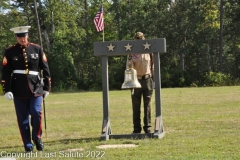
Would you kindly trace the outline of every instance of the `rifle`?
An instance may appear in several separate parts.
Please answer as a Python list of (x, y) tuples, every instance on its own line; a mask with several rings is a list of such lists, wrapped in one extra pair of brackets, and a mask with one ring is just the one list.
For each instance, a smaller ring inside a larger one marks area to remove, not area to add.
[(47, 140), (47, 131), (46, 118), (46, 112), (45, 101), (43, 97), (43, 106), (44, 114), (44, 118), (45, 130), (45, 134)]
[[(45, 125), (45, 135), (47, 139), (47, 125), (46, 125), (46, 107), (45, 107), (45, 100), (43, 96), (44, 125)], [(40, 72), (41, 74), (40, 75), (41, 76), (41, 85), (44, 86), (44, 82), (43, 82), (43, 71), (41, 70), (41, 72)], [(43, 95), (44, 96), (44, 95)]]

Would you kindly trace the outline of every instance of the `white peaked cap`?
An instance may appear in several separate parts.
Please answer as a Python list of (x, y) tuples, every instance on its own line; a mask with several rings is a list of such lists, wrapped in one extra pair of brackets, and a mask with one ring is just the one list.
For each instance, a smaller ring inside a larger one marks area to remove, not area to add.
[(23, 33), (27, 33), (29, 28), (31, 28), (31, 26), (18, 26), (20, 27), (11, 28), (10, 30), (14, 32), (16, 34)]

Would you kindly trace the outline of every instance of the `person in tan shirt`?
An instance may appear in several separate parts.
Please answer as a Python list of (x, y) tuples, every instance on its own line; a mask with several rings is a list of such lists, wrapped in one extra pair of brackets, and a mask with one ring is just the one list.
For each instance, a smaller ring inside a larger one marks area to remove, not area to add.
[[(134, 127), (133, 133), (141, 133), (142, 129), (141, 124), (141, 100), (143, 96), (144, 116), (143, 120), (144, 124), (143, 129), (145, 133), (151, 133), (151, 99), (153, 91), (154, 82), (153, 81), (153, 69), (154, 71), (153, 64), (153, 54), (151, 53), (147, 53), (145, 54), (134, 54), (131, 59), (133, 63), (133, 67), (136, 71), (138, 80), (142, 87), (143, 88), (134, 88), (134, 92), (131, 96), (132, 101), (133, 117), (133, 129)], [(134, 36), (134, 40), (144, 40), (145, 38), (143, 33), (141, 32), (137, 32)], [(129, 62), (129, 58), (127, 58), (127, 69)]]

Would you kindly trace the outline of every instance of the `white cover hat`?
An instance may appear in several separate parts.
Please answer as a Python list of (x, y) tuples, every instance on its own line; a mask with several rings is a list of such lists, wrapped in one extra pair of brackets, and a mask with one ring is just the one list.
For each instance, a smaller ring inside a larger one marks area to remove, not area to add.
[(28, 33), (28, 29), (32, 27), (30, 26), (18, 26), (20, 27), (11, 28), (10, 30), (14, 32), (15, 34)]

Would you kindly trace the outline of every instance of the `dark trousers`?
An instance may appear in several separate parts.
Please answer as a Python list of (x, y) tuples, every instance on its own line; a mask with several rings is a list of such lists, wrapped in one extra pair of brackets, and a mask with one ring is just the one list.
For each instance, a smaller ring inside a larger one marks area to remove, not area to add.
[(134, 91), (133, 95), (131, 96), (132, 100), (133, 118), (133, 122), (134, 132), (141, 132), (142, 128), (141, 127), (141, 100), (143, 96), (144, 115), (144, 119), (143, 120), (144, 124), (143, 129), (146, 133), (147, 132), (151, 130), (151, 99), (153, 91), (152, 84), (153, 81), (150, 77), (149, 79), (143, 80), (139, 80), (140, 85), (141, 83), (142, 88), (135, 88)]
[(17, 118), (19, 128), (22, 139), (25, 149), (29, 149), (29, 148), (33, 147), (33, 145), (31, 141), (30, 125), (31, 123), (32, 129), (32, 140), (37, 140), (41, 138), (42, 132), (42, 122), (41, 124), (42, 118), (42, 105), (41, 107), (42, 102), (42, 98), (41, 96), (37, 97), (32, 96), (31, 98), (26, 99), (22, 99), (14, 97), (14, 101)]

